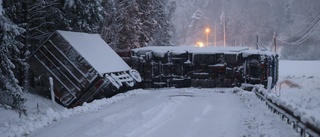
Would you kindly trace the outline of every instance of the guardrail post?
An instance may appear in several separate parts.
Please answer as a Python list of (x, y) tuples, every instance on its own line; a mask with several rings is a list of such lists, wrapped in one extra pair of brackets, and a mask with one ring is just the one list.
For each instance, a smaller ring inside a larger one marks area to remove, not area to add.
[(271, 91), (271, 89), (272, 77), (268, 77), (267, 90), (269, 94)]
[(55, 99), (55, 95), (53, 89), (53, 81), (52, 77), (49, 77), (50, 89), (51, 94), (52, 106), (53, 111), (54, 109)]

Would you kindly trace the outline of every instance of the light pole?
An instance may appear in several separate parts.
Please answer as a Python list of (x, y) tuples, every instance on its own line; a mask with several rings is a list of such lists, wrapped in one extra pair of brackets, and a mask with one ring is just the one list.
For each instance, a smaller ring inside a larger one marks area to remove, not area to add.
[(276, 52), (277, 47), (276, 45), (276, 41), (277, 35), (276, 37), (276, 32), (274, 32), (274, 49), (276, 53), (277, 51)]
[(216, 30), (217, 32), (216, 26), (216, 22), (214, 25), (214, 46), (216, 47), (217, 46), (216, 39)]
[(226, 47), (226, 23), (224, 18), (223, 17), (224, 21), (224, 25), (223, 23), (224, 31), (224, 47)]
[(205, 29), (206, 37), (207, 46), (209, 46), (209, 43), (208, 36), (210, 32), (210, 30), (211, 29), (207, 28)]

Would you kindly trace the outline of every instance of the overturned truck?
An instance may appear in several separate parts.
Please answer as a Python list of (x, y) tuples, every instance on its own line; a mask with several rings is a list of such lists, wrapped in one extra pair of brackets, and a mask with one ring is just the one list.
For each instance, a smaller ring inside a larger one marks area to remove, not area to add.
[(54, 82), (53, 86), (56, 99), (62, 104), (67, 107), (74, 107), (82, 104), (82, 103), (91, 101), (99, 94), (110, 94), (110, 92), (119, 92), (122, 87), (133, 87), (136, 83), (141, 81), (141, 77), (137, 71), (130, 68), (101, 38), (99, 34), (92, 34), (72, 32), (62, 31), (57, 31), (30, 57), (30, 69), (46, 87), (50, 87), (48, 78), (52, 77)]
[[(272, 86), (274, 86), (278, 79), (278, 55), (272, 52), (257, 50), (249, 50), (249, 48), (243, 47), (207, 47), (177, 46), (151, 46), (131, 50), (130, 59), (128, 57), (124, 57), (129, 64), (135, 69), (139, 71), (143, 81), (143, 87), (172, 87), (170, 86), (179, 87), (204, 87), (208, 88), (215, 87), (227, 87), (240, 86), (242, 83), (267, 85), (268, 77), (272, 77)], [(123, 53), (119, 55), (129, 55)]]

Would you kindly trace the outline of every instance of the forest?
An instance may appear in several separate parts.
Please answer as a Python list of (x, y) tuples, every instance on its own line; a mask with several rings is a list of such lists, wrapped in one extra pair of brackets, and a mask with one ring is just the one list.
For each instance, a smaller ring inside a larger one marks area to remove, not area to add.
[(82, 0), (0, 0), (0, 62), (1, 60), (0, 75), (1, 79), (0, 84), (0, 105), (6, 108), (24, 111), (24, 101), (23, 94), (27, 93), (29, 89), (29, 79), (30, 75), (28, 62), (29, 58), (39, 47), (47, 39), (57, 30), (92, 33), (97, 33), (115, 50), (123, 50), (131, 48), (142, 47), (148, 44), (161, 45), (173, 45), (171, 39), (173, 36), (173, 25), (171, 21), (172, 15), (176, 7), (175, 2), (170, 2), (167, 0), (96, 0), (92, 1)]
[(227, 46), (241, 46), (254, 47), (257, 43), (257, 37), (259, 37), (260, 48), (268, 50), (274, 50), (273, 44), (276, 35), (277, 51), (281, 59), (320, 60), (320, 54), (317, 53), (320, 49), (319, 43), (320, 39), (319, 23), (320, 17), (320, 1), (316, 0), (309, 0), (305, 1), (297, 0), (96, 0), (92, 1), (82, 0), (0, 0), (0, 59), (1, 63), (0, 70), (0, 106), (12, 109), (24, 110), (24, 101), (23, 94), (27, 93), (29, 89), (29, 79), (30, 75), (29, 68), (28, 59), (39, 47), (49, 37), (57, 30), (61, 30), (101, 34), (101, 37), (115, 50), (124, 50), (151, 45), (165, 46), (182, 45), (193, 45), (200, 40), (204, 41), (206, 36), (204, 32), (204, 28), (210, 28), (211, 32), (207, 34), (212, 45), (214, 38), (219, 46), (223, 44), (225, 34)]

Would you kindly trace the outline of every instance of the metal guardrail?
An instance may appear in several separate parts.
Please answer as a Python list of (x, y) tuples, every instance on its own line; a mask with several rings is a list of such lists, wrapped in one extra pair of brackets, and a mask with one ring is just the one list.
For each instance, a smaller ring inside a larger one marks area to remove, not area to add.
[(320, 127), (308, 121), (303, 122), (302, 118), (298, 114), (298, 116), (294, 114), (294, 111), (278, 103), (270, 98), (269, 99), (266, 95), (267, 91), (265, 89), (261, 89), (260, 86), (254, 86), (252, 90), (253, 91), (254, 91), (258, 98), (265, 102), (267, 106), (271, 111), (272, 112), (279, 115), (281, 119), (291, 126), (291, 127), (303, 137), (320, 137)]

